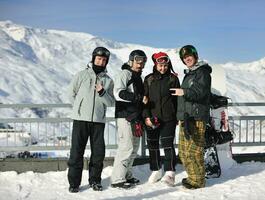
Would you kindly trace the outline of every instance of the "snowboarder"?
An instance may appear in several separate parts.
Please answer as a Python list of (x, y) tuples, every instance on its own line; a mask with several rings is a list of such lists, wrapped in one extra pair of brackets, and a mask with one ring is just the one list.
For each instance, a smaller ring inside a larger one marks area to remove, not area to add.
[(118, 144), (117, 155), (115, 156), (112, 174), (111, 177), (111, 186), (115, 188), (129, 188), (134, 185), (139, 183), (139, 180), (133, 176), (132, 171), (132, 167), (133, 163), (138, 151), (140, 143), (140, 138), (142, 131), (142, 127), (140, 123), (143, 106), (144, 87), (141, 75), (143, 69), (147, 60), (146, 54), (141, 50), (135, 50), (130, 53), (129, 57), (129, 61), (122, 66), (122, 71), (115, 77), (114, 82), (114, 94), (116, 102), (115, 113), (115, 118), (117, 118)]
[(113, 94), (113, 89), (114, 85), (112, 79), (107, 75), (106, 70), (110, 55), (109, 50), (103, 47), (96, 47), (92, 54), (92, 61), (88, 64), (86, 69), (81, 71), (75, 75), (70, 85), (69, 90), (71, 101), (73, 105), (72, 117), (73, 121), (72, 141), (70, 153), (70, 157), (68, 163), (69, 168), (68, 173), (68, 179), (70, 186), (69, 191), (73, 193), (78, 192), (81, 181), (83, 166), (83, 157), (88, 139), (90, 136), (91, 155), (89, 165), (89, 184), (95, 191), (102, 191), (101, 179), (101, 175), (103, 167), (103, 162), (105, 155), (105, 144), (104, 140), (105, 116), (107, 106), (113, 106), (115, 102)]
[(198, 53), (194, 46), (190, 45), (186, 45), (181, 48), (179, 52), (180, 59), (188, 68), (185, 72), (185, 76), (181, 85), (181, 89), (171, 89), (175, 92), (172, 95), (178, 96), (178, 104), (177, 117), (180, 121), (179, 144), (179, 156), (188, 175), (188, 177), (182, 180), (182, 185), (189, 189), (201, 188), (205, 186), (205, 174), (204, 157), (205, 135), (206, 124), (209, 120), (210, 114), (211, 75), (212, 69), (205, 61), (199, 61)]
[[(173, 186), (175, 182), (175, 174), (176, 156), (174, 144), (175, 133), (176, 125), (177, 97), (171, 95), (170, 88), (179, 88), (180, 86), (179, 80), (177, 76), (170, 71), (174, 72), (172, 66), (169, 56), (163, 52), (161, 52), (152, 54), (152, 59), (154, 63), (153, 72), (145, 77), (144, 85), (145, 91), (145, 95), (148, 101), (143, 112), (143, 115), (147, 129), (147, 143), (149, 151), (150, 168), (152, 173), (148, 181), (150, 183), (154, 183), (160, 180), (171, 186)], [(165, 174), (162, 179), (162, 168), (159, 144), (159, 139), (165, 154), (164, 167)]]

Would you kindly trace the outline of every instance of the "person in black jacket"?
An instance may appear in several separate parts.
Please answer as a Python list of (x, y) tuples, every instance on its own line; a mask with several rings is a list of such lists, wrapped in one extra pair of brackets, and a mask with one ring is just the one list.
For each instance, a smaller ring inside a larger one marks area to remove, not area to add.
[(180, 89), (171, 89), (175, 92), (172, 95), (178, 96), (178, 106), (177, 117), (180, 121), (179, 144), (179, 156), (189, 177), (183, 179), (182, 182), (183, 186), (189, 189), (193, 189), (200, 188), (205, 186), (205, 174), (204, 159), (203, 155), (205, 143), (205, 134), (206, 124), (209, 120), (210, 114), (211, 79), (212, 68), (204, 61), (198, 61), (198, 53), (194, 46), (190, 45), (186, 45), (180, 49), (179, 56), (188, 69), (185, 71), (185, 75)]
[[(153, 54), (152, 59), (154, 63), (153, 72), (147, 76), (144, 81), (145, 97), (148, 101), (143, 112), (143, 115), (147, 129), (147, 142), (149, 151), (150, 163), (150, 169), (153, 171), (148, 181), (151, 183), (154, 183), (160, 180), (168, 184), (173, 186), (175, 181), (175, 175), (176, 155), (174, 145), (175, 131), (176, 125), (177, 97), (173, 97), (170, 92), (170, 88), (180, 88), (179, 78), (175, 74), (170, 73), (173, 71), (171, 62), (167, 54), (163, 52)], [(165, 154), (164, 168), (165, 174), (163, 178), (162, 177), (161, 160), (160, 156), (159, 143), (159, 138)]]

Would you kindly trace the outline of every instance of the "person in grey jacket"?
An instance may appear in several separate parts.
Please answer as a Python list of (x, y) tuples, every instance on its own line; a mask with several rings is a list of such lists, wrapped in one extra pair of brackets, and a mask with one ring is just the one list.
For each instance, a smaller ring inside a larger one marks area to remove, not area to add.
[(130, 53), (129, 57), (129, 61), (122, 66), (122, 71), (115, 77), (114, 82), (114, 94), (116, 102), (115, 111), (115, 118), (117, 118), (118, 138), (118, 145), (117, 154), (114, 161), (113, 169), (111, 177), (111, 186), (115, 188), (128, 188), (140, 182), (132, 174), (132, 167), (133, 163), (138, 151), (140, 142), (140, 138), (136, 136), (135, 132), (132, 127), (134, 122), (129, 120), (133, 116), (133, 118), (138, 120), (142, 113), (143, 108), (144, 92), (144, 87), (143, 82), (141, 76), (142, 69), (143, 69), (147, 59), (146, 54), (141, 50), (135, 50)]
[(94, 49), (92, 56), (92, 62), (88, 64), (87, 68), (81, 71), (74, 76), (69, 88), (70, 98), (73, 105), (72, 117), (73, 121), (72, 141), (70, 153), (70, 157), (68, 163), (69, 169), (68, 171), (69, 191), (73, 193), (78, 192), (81, 181), (83, 166), (83, 156), (89, 136), (90, 138), (91, 155), (89, 165), (89, 184), (95, 191), (102, 191), (101, 179), (101, 175), (103, 167), (103, 162), (105, 155), (104, 131), (106, 118), (106, 110), (107, 106), (113, 106), (115, 102), (113, 94), (113, 87), (114, 85), (112, 79), (107, 74), (106, 65), (107, 67), (110, 55), (110, 51), (103, 47), (98, 47)]

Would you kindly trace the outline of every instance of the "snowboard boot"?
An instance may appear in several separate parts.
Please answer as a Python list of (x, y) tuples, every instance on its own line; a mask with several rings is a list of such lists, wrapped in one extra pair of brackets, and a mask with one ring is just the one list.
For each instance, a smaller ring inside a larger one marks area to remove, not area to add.
[(103, 189), (102, 185), (99, 183), (94, 182), (90, 184), (90, 187), (95, 191), (102, 191)]
[(78, 193), (79, 191), (79, 187), (74, 187), (70, 186), (69, 188), (69, 192), (72, 193)]
[(187, 178), (183, 178), (182, 180), (182, 184), (188, 183), (187, 182)]
[(111, 187), (116, 188), (128, 189), (134, 186), (133, 185), (133, 184), (126, 182), (122, 182), (118, 183), (115, 183), (111, 184)]
[(136, 185), (140, 183), (140, 180), (136, 178), (132, 177), (132, 178), (126, 180), (126, 183), (128, 183)]
[(156, 171), (153, 171), (148, 180), (149, 183), (155, 183), (159, 181), (162, 177), (162, 169), (160, 169)]
[(183, 178), (182, 181), (183, 188), (184, 187), (188, 189), (193, 189), (191, 190), (196, 189), (201, 188), (193, 185), (192, 185), (189, 183), (187, 178)]
[(173, 187), (175, 183), (175, 172), (173, 171), (166, 171), (166, 172), (162, 179), (161, 178), (161, 182), (163, 182), (167, 184), (169, 186)]

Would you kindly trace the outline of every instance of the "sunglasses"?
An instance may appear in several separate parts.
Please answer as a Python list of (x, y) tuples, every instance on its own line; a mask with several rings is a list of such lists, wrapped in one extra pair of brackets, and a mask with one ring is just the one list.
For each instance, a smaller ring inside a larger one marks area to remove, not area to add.
[(160, 57), (155, 60), (157, 64), (165, 64), (169, 63), (170, 60), (169, 57), (163, 56), (165, 57)]
[(147, 60), (148, 59), (144, 56), (136, 56), (138, 55), (134, 56), (134, 61), (137, 63), (145, 63)]

